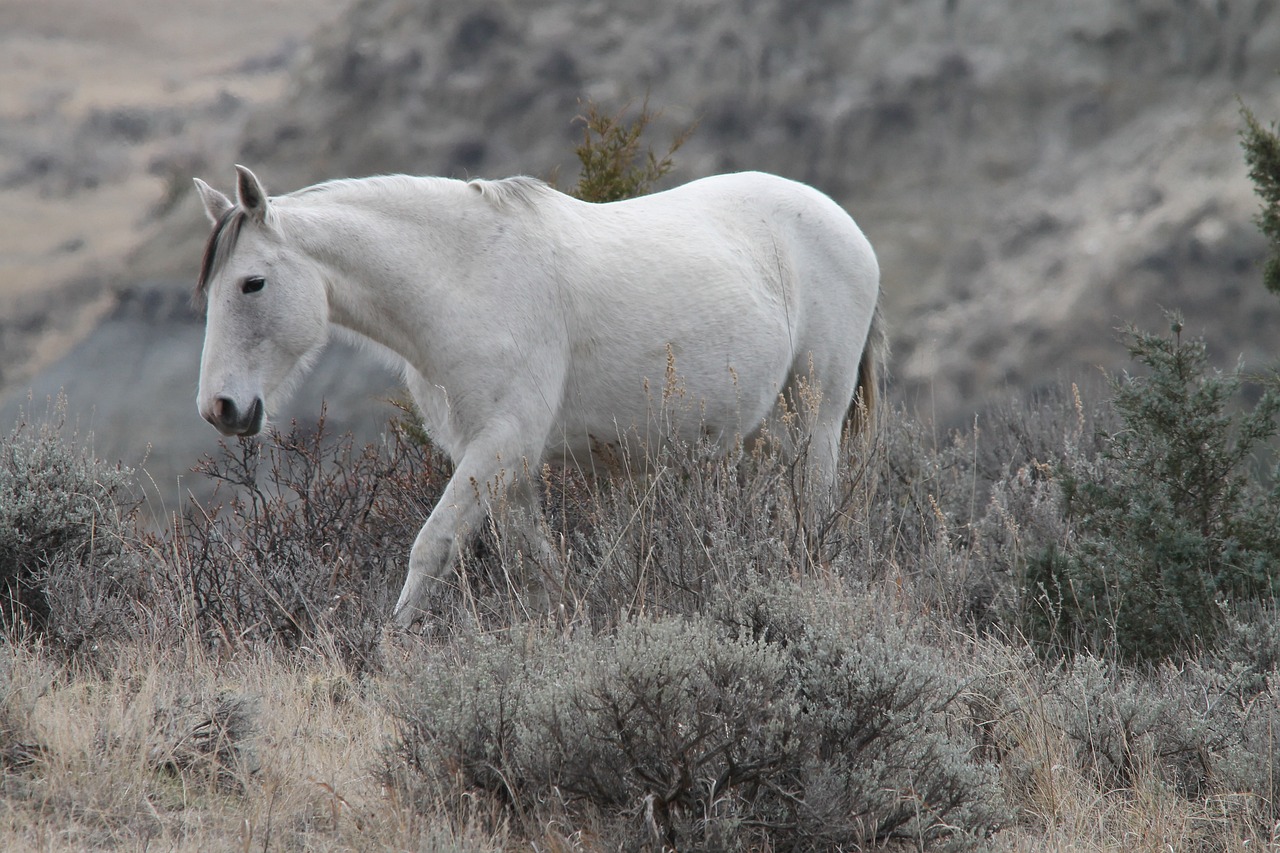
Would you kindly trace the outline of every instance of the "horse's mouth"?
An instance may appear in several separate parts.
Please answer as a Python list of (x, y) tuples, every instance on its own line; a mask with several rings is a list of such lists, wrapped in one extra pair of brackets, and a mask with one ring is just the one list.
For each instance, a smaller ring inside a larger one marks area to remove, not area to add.
[(238, 434), (245, 436), (250, 436), (255, 435), (261, 432), (265, 419), (265, 407), (261, 398), (255, 398), (254, 402), (248, 415), (248, 423), (245, 429)]

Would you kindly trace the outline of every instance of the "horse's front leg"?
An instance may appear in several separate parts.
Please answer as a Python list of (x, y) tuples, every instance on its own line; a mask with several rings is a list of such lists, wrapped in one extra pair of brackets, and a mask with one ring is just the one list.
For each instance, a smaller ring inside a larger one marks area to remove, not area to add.
[[(394, 623), (401, 628), (409, 628), (422, 615), (424, 600), (431, 588), (454, 569), (462, 549), (479, 530), (495, 498), (508, 502), (525, 517), (538, 513), (537, 490), (525, 469), (531, 464), (517, 452), (509, 454), (517, 460), (511, 465), (505, 464), (502, 453), (492, 444), (485, 443), (483, 447), (473, 446), (464, 453), (440, 499), (416, 538), (410, 554), (408, 574), (394, 611)], [(506, 486), (506, 492), (497, 495), (497, 489)]]
[(449, 481), (441, 497), (418, 534), (411, 549), (406, 579), (394, 610), (394, 621), (397, 627), (407, 629), (422, 615), (421, 605), (429, 587), (442, 578), (453, 568), (464, 544), (468, 543), (483, 520), (486, 508), (478, 498), (476, 484), (458, 470)]

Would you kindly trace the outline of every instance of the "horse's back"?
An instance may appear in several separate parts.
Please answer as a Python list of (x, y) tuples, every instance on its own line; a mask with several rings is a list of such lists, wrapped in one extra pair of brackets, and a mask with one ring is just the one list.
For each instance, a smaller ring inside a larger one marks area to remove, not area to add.
[(557, 269), (556, 290), (569, 293), (565, 322), (568, 360), (558, 433), (564, 437), (590, 435), (592, 443), (653, 418), (656, 405), (671, 403), (671, 388), (696, 405), (701, 430), (730, 436), (751, 434), (774, 408), (779, 394), (803, 372), (813, 371), (829, 395), (850, 400), (878, 292), (878, 272), (873, 251), (853, 220), (831, 199), (810, 187), (777, 176), (748, 172), (705, 178), (668, 191), (618, 203), (575, 207), (576, 222), (565, 230), (577, 241), (565, 251), (576, 260)]
[(655, 222), (680, 210), (684, 235), (679, 241), (693, 255), (709, 258), (730, 272), (726, 275), (707, 274), (692, 285), (715, 298), (746, 301), (763, 309), (764, 320), (784, 326), (792, 358), (804, 363), (812, 359), (858, 360), (879, 296), (879, 266), (870, 243), (851, 216), (830, 197), (805, 184), (759, 171), (710, 176), (663, 193), (635, 200), (651, 205)]

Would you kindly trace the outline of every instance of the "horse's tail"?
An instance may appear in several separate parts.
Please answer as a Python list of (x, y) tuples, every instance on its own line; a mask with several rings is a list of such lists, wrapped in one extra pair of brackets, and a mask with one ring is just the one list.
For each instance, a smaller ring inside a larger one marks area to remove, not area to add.
[(874, 426), (874, 415), (879, 399), (883, 368), (889, 356), (889, 344), (878, 300), (860, 360), (857, 389), (846, 416), (847, 429), (853, 434), (861, 434)]

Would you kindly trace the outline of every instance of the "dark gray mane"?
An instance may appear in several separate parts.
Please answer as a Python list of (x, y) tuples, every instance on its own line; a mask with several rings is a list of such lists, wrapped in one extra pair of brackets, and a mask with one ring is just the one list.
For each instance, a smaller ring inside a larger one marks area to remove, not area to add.
[(194, 297), (197, 303), (202, 303), (206, 296), (209, 282), (224, 263), (226, 259), (235, 246), (242, 227), (247, 217), (246, 212), (237, 206), (225, 213), (216, 224), (205, 246), (201, 267), (195, 290)]

